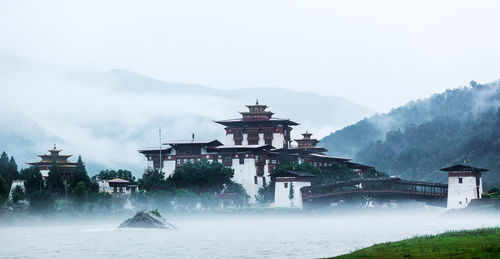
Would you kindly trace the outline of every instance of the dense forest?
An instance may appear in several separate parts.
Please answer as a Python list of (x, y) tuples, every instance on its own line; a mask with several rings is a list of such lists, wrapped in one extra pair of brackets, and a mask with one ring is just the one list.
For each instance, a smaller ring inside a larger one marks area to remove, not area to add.
[(485, 173), (485, 184), (487, 188), (500, 185), (500, 159), (500, 91), (500, 81), (483, 85), (472, 81), (470, 86), (446, 91), (435, 95), (428, 99), (413, 102), (393, 110), (387, 114), (377, 115), (359, 122), (329, 135), (322, 140), (322, 145), (330, 150), (330, 154), (353, 157), (356, 161), (374, 166), (381, 171), (407, 179), (446, 182), (446, 174), (437, 169), (456, 163), (465, 163), (490, 169), (491, 173)]

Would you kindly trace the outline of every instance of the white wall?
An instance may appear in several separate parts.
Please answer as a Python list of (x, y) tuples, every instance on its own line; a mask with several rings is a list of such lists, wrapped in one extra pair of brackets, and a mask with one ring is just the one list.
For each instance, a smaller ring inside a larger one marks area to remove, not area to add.
[(229, 145), (230, 146), (235, 145), (234, 136), (234, 134), (226, 134), (225, 143), (225, 145)]
[(99, 192), (103, 192), (112, 193), (112, 190), (109, 185), (109, 180), (101, 180), (99, 181), (98, 182), (99, 188)]
[(258, 145), (263, 145), (265, 144), (264, 135), (263, 133), (259, 133), (259, 138)]
[(249, 158), (245, 157), (244, 164), (239, 164), (239, 158), (233, 159), (231, 167), (234, 171), (233, 181), (237, 183), (241, 184), (246, 191), (250, 198), (249, 203), (256, 203), (255, 195), (257, 195), (259, 189), (262, 185), (262, 178), (258, 176), (259, 180), (257, 185), (256, 183), (255, 185), (254, 176), (256, 176), (257, 170), (255, 164), (255, 158)]
[(12, 195), (14, 190), (15, 190), (16, 186), (20, 186), (24, 193), (25, 191), (24, 180), (13, 180), (11, 186), (9, 194), (9, 199), (12, 199)]
[[(289, 182), (276, 182), (275, 191), (275, 201), (273, 206), (280, 207), (292, 207), (292, 203), (289, 198), (290, 185), (293, 183), (294, 194), (293, 203), (293, 207), (302, 209), (302, 194), (300, 191), (301, 187), (309, 186), (312, 184), (309, 182), (302, 182), (292, 181), (291, 177)], [(285, 183), (287, 183), (287, 188), (285, 188)]]
[(176, 160), (166, 160), (164, 161), (163, 162), (163, 169), (162, 169), (165, 174), (165, 177), (167, 177), (174, 173), (174, 171), (176, 167)]
[(273, 133), (273, 135), (272, 146), (278, 149), (283, 148), (284, 140), (284, 135), (281, 133)]
[(49, 170), (40, 170), (40, 172), (44, 178), (47, 178), (48, 176)]
[(154, 166), (154, 161), (150, 160), (147, 160), (147, 167), (153, 168)]
[[(458, 209), (467, 207), (471, 200), (474, 199), (481, 198), (477, 196), (476, 185), (476, 177), (472, 176), (463, 176), (461, 177), (455, 176), (449, 177), (448, 188), (447, 209)], [(479, 196), (481, 196), (482, 192), (482, 178), (480, 184)], [(459, 183), (459, 178), (462, 178), (462, 183)]]

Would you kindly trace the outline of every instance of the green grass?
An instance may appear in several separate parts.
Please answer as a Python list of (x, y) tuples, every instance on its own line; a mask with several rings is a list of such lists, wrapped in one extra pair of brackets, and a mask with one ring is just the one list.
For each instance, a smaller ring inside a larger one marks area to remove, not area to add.
[(429, 258), (500, 258), (500, 228), (485, 228), (476, 230), (464, 231), (454, 231), (432, 236), (423, 236), (407, 239), (402, 241), (379, 244), (356, 251), (352, 253), (333, 258)]

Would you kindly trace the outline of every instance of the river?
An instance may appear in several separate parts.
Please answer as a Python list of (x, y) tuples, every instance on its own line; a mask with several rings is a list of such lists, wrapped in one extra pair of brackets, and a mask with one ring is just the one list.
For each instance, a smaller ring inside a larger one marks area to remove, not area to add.
[(116, 228), (127, 216), (120, 216), (99, 220), (55, 220), (44, 222), (21, 224), (0, 227), (0, 257), (73, 258), (134, 258), (138, 257), (161, 258), (315, 258), (338, 255), (378, 243), (399, 240), (417, 235), (434, 234), (450, 230), (470, 229), (479, 227), (500, 226), (500, 217), (442, 217), (443, 210), (436, 209), (427, 211), (378, 211), (362, 210), (349, 213), (333, 213), (314, 215), (309, 214), (289, 215), (224, 215), (220, 216), (208, 215), (181, 215), (167, 216), (167, 220), (177, 226), (179, 230), (149, 229), (122, 229)]

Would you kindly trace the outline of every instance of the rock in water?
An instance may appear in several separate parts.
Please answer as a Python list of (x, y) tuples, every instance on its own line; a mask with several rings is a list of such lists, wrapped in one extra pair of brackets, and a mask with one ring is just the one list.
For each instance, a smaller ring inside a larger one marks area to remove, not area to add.
[(147, 211), (141, 211), (137, 212), (135, 216), (131, 218), (126, 220), (121, 224), (120, 224), (119, 228), (162, 228), (175, 229), (175, 228), (172, 224), (167, 223), (162, 219), (158, 217), (149, 211), (145, 210)]

